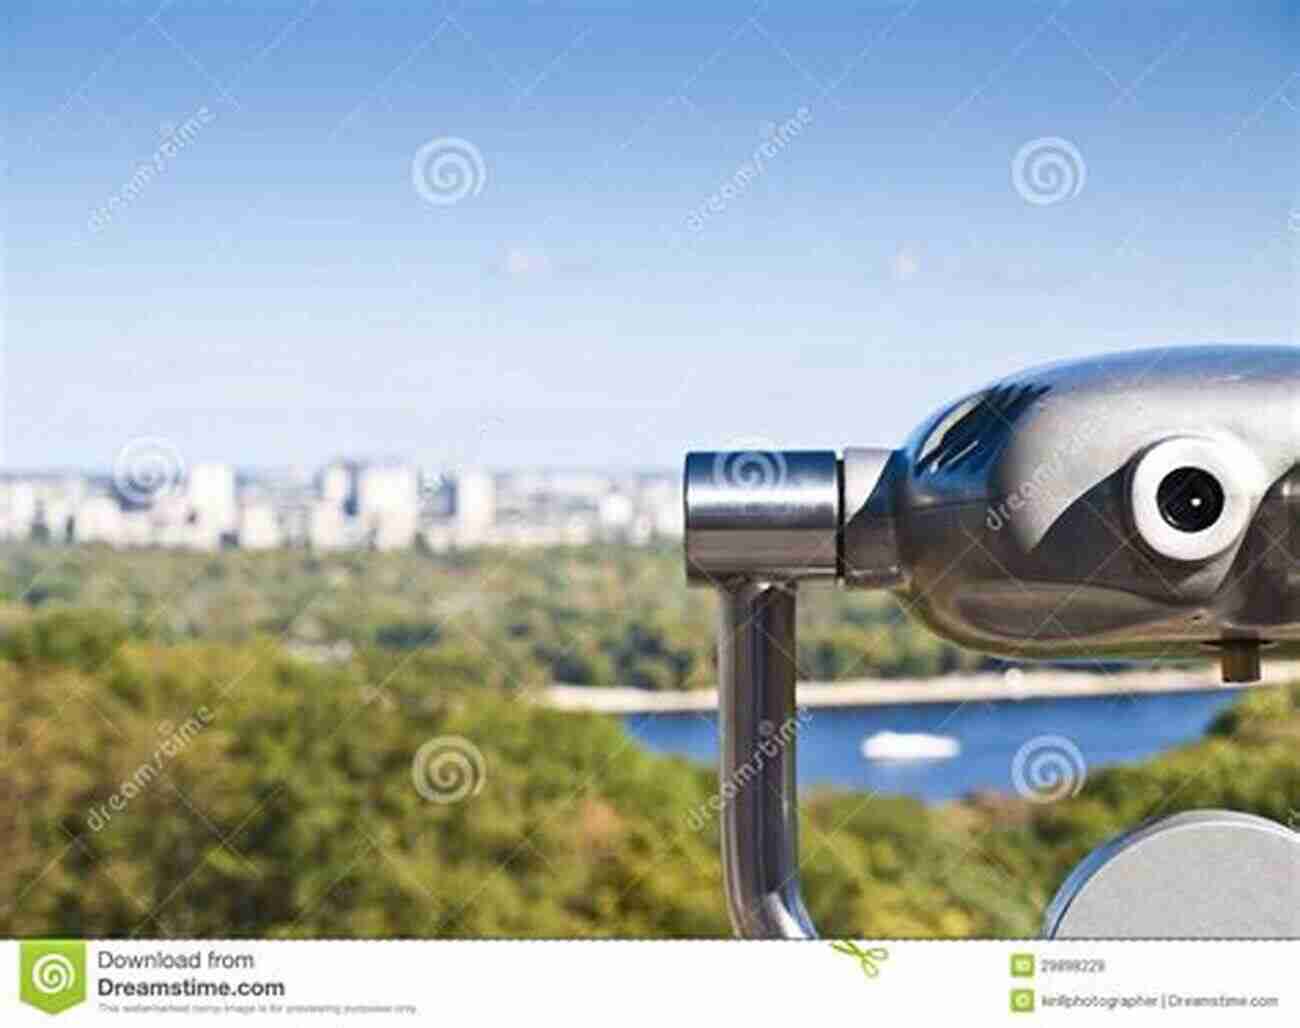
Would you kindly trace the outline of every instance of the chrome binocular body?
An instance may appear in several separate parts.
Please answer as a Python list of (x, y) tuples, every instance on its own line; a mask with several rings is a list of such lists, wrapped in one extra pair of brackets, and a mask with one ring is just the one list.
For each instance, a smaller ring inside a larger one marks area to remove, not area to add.
[[(1300, 653), (1300, 348), (1246, 346), (1164, 348), (1051, 365), (1013, 375), (937, 411), (899, 448), (691, 453), (685, 467), (686, 568), (691, 583), (716, 585), (723, 596), (719, 646), (723, 781), (749, 769), (765, 728), (784, 723), (794, 715), (795, 596), (799, 582), (823, 578), (856, 588), (890, 590), (936, 633), (963, 646), (1015, 660), (1163, 659), (1218, 655), (1227, 682), (1259, 679), (1261, 653)], [(742, 935), (811, 935), (812, 929), (798, 892), (793, 746), (762, 764), (758, 787), (738, 789), (723, 811), (724, 858), (733, 922)]]

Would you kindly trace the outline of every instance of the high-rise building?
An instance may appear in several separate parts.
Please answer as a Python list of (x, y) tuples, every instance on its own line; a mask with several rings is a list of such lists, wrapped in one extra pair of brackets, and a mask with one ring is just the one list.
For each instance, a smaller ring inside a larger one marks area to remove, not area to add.
[(418, 527), (420, 500), (418, 474), (413, 467), (396, 464), (366, 465), (358, 470), (356, 490), (357, 515), (361, 530), (377, 549), (396, 549), (412, 546)]
[(271, 549), (282, 545), (285, 540), (285, 534), (282, 529), (274, 507), (267, 501), (254, 501), (243, 505), (240, 510), (238, 526), (238, 540), (240, 547), (248, 549)]
[(342, 549), (355, 544), (354, 533), (350, 531), (350, 519), (346, 518), (342, 504), (335, 498), (322, 498), (310, 508), (308, 519), (307, 540), (312, 549), (325, 550), (333, 550)]
[[(265, 506), (271, 511), (279, 541), (273, 545), (304, 545), (307, 540), (311, 508), (318, 499), (318, 483), (315, 475), (306, 469), (296, 466), (260, 471), (255, 475), (246, 476), (240, 495), (241, 510), (251, 505)], [(249, 527), (260, 538), (265, 537), (262, 513), (253, 513), (249, 524), (244, 524), (248, 519), (241, 513), (240, 544), (244, 545), (242, 536)]]
[(112, 496), (105, 493), (88, 496), (78, 507), (74, 516), (74, 537), (77, 542), (98, 542), (116, 546), (126, 543), (124, 513), (119, 502)]
[(496, 519), (496, 484), (492, 475), (482, 471), (468, 471), (456, 477), (453, 521), (456, 544), (462, 546), (481, 545), (492, 541), (494, 524)]
[(337, 505), (341, 511), (355, 502), (355, 468), (341, 462), (335, 462), (322, 471), (320, 479), (320, 497), (322, 501)]
[(186, 497), (189, 509), (188, 514), (187, 545), (200, 549), (218, 549), (223, 538), (235, 532), (240, 524), (234, 471), (230, 466), (219, 464), (199, 464), (190, 469)]
[(13, 540), (25, 540), (31, 537), (36, 515), (37, 504), (35, 487), (32, 482), (20, 479), (0, 481), (0, 539)]

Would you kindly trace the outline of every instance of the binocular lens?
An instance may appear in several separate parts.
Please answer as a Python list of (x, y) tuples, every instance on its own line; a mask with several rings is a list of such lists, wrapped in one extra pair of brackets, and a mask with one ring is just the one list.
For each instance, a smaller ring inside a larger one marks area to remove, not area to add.
[(1168, 524), (1179, 531), (1187, 533), (1198, 533), (1211, 528), (1223, 514), (1226, 498), (1223, 487), (1214, 476), (1200, 468), (1182, 467), (1173, 471), (1165, 477), (1158, 487), (1157, 501), (1160, 512)]

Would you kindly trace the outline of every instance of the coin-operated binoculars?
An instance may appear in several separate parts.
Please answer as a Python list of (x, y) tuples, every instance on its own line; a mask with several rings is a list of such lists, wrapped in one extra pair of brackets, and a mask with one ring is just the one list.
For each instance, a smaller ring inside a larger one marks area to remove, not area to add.
[[(1013, 659), (1155, 659), (1216, 656), (1229, 683), (1258, 680), (1262, 654), (1300, 654), (1300, 349), (1287, 347), (1190, 347), (1135, 352), (1043, 367), (1005, 379), (934, 413), (901, 449), (691, 453), (685, 466), (686, 566), (691, 583), (716, 585), (720, 595), (719, 656), (723, 867), (731, 922), (741, 937), (814, 937), (800, 894), (794, 742), (796, 588), (809, 579), (893, 592), (935, 632), (964, 646)], [(1300, 835), (1260, 817), (1208, 810), (1148, 823), (1092, 853), (1068, 878), (1049, 909), (1044, 931), (1050, 936), (1165, 937), (1300, 936)]]

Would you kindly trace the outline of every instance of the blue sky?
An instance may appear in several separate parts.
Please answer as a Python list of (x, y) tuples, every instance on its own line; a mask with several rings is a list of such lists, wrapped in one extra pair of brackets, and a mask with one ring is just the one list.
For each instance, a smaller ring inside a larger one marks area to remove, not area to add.
[[(1152, 344), (1296, 341), (1300, 16), (1287, 3), (865, 3), (841, 5), (564, 3), (481, 4), (122, 0), (8, 5), (3, 465), (110, 467), (117, 449), (138, 436), (166, 437), (190, 460), (227, 459), (243, 465), (314, 464), (339, 454), (401, 456), (435, 464), (674, 466), (686, 448), (766, 440), (784, 446), (895, 443), (924, 415), (956, 394), (1029, 363)], [(468, 154), (467, 196), (416, 156)], [(1032, 186), (1032, 170), (1051, 172), (1054, 154), (1065, 177)]]

